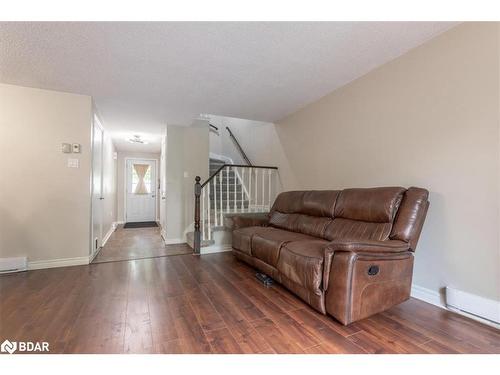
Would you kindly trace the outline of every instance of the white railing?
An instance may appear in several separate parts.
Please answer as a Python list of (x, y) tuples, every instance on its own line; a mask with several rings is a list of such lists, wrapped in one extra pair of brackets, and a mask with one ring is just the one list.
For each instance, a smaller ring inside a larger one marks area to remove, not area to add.
[(211, 240), (214, 227), (223, 227), (225, 214), (263, 212), (268, 212), (278, 192), (277, 167), (237, 165), (225, 164), (205, 182), (201, 185), (199, 177), (197, 177), (195, 187), (195, 252), (199, 251), (202, 241)]

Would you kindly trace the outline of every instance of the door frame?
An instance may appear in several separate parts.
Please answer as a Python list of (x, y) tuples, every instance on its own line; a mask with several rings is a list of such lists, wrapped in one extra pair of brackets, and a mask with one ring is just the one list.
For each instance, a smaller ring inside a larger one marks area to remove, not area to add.
[(127, 194), (128, 172), (128, 162), (131, 160), (136, 160), (153, 161), (155, 166), (155, 182), (154, 180), (155, 188), (155, 206), (154, 204), (155, 214), (154, 212), (155, 221), (157, 222), (159, 221), (158, 214), (159, 185), (158, 182), (158, 159), (149, 158), (131, 157), (124, 157), (124, 177), (123, 181), (124, 203), (124, 222), (127, 223), (127, 198), (128, 198)]
[[(104, 133), (105, 131), (101, 121), (100, 117), (94, 109), (91, 126), (91, 167), (90, 190), (90, 227), (89, 260), (89, 264), (98, 253), (102, 247), (99, 247), (96, 251), (94, 248), (94, 213), (95, 209), (94, 200), (94, 180), (95, 172), (94, 168), (95, 154), (94, 144), (95, 136), (95, 124), (99, 127), (102, 133), (102, 142), (104, 139)], [(101, 148), (101, 168), (103, 168), (103, 151)], [(103, 182), (102, 179), (102, 174), (101, 176), (101, 195), (102, 193)], [(102, 233), (102, 227), (101, 230)]]

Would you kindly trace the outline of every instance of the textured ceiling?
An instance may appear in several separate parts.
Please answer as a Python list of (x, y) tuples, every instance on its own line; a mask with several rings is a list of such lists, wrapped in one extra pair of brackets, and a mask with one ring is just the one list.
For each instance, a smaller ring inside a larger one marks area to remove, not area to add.
[[(455, 25), (454, 23), (430, 22), (256, 22), (250, 23), (194, 22), (74, 23), (7, 23), (0, 23), (0, 82), (92, 95), (105, 127), (111, 131), (119, 148), (123, 149), (128, 145), (122, 140), (133, 133), (160, 134), (165, 124), (189, 125), (201, 112), (264, 121), (276, 121)], [(148, 148), (155, 149), (159, 146), (155, 140)]]

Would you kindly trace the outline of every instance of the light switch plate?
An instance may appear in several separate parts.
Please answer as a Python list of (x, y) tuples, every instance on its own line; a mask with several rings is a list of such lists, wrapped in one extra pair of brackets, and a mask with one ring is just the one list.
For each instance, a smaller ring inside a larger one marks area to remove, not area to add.
[(189, 173), (185, 171), (184, 174), (184, 178), (188, 178), (189, 177)]
[(69, 143), (62, 143), (61, 146), (61, 151), (64, 153), (71, 153), (72, 151), (72, 145)]
[(73, 143), (72, 146), (72, 152), (75, 153), (79, 153), (81, 152), (81, 148), (80, 144), (76, 143)]
[(75, 159), (69, 158), (67, 162), (67, 167), (70, 168), (79, 168), (79, 159)]

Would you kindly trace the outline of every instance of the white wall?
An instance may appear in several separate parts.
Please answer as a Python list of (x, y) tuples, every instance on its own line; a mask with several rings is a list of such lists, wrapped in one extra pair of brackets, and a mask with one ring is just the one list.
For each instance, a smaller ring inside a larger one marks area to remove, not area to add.
[(166, 212), (167, 220), (166, 227), (167, 241), (185, 241), (186, 233), (193, 230), (194, 220), (194, 185), (197, 174), (204, 181), (208, 176), (209, 142), (208, 125), (203, 121), (187, 127), (167, 125), (167, 141), (166, 178), (167, 182), (166, 201)]
[(113, 223), (117, 221), (117, 174), (118, 160), (114, 158), (116, 150), (111, 138), (105, 128), (104, 134), (103, 151), (103, 197), (105, 198), (103, 201), (103, 235), (106, 235), (113, 227)]
[(278, 135), (297, 179), (296, 184), (289, 184), (286, 188), (321, 189), (393, 185), (402, 186), (420, 186), (430, 190), (430, 209), (416, 253), (414, 284), (437, 292), (447, 285), (483, 297), (500, 300), (499, 201), (500, 156), (499, 135), (499, 27), (497, 23), (467, 23), (457, 27), (360, 78), (278, 122)]
[(244, 160), (229, 136), (226, 126), (230, 128), (253, 165), (270, 166), (278, 166), (279, 186), (280, 191), (283, 185), (291, 186), (296, 184), (295, 177), (285, 154), (279, 137), (276, 131), (276, 125), (272, 123), (242, 119), (214, 115), (210, 115), (210, 122), (219, 128), (218, 133), (210, 131), (210, 152), (216, 154), (225, 156), (231, 158), (234, 164), (247, 164)]
[[(92, 103), (89, 96), (71, 94), (10, 85), (0, 84), (0, 160), (0, 193), (0, 257), (27, 256), (29, 261), (46, 261), (58, 259), (88, 257), (90, 245), (90, 186)], [(63, 154), (60, 147), (62, 142), (81, 143), (81, 154)], [(67, 158), (79, 158), (79, 168), (67, 168)]]
[[(123, 222), (126, 220), (125, 215), (125, 190), (126, 170), (125, 172), (126, 164), (125, 159), (127, 158), (152, 159), (156, 160), (157, 168), (156, 187), (158, 187), (159, 174), (160, 158), (160, 153), (131, 152), (129, 151), (118, 151), (117, 172), (117, 219), (118, 222)], [(156, 216), (158, 219), (159, 215), (159, 197), (158, 190), (156, 190), (157, 203)]]

